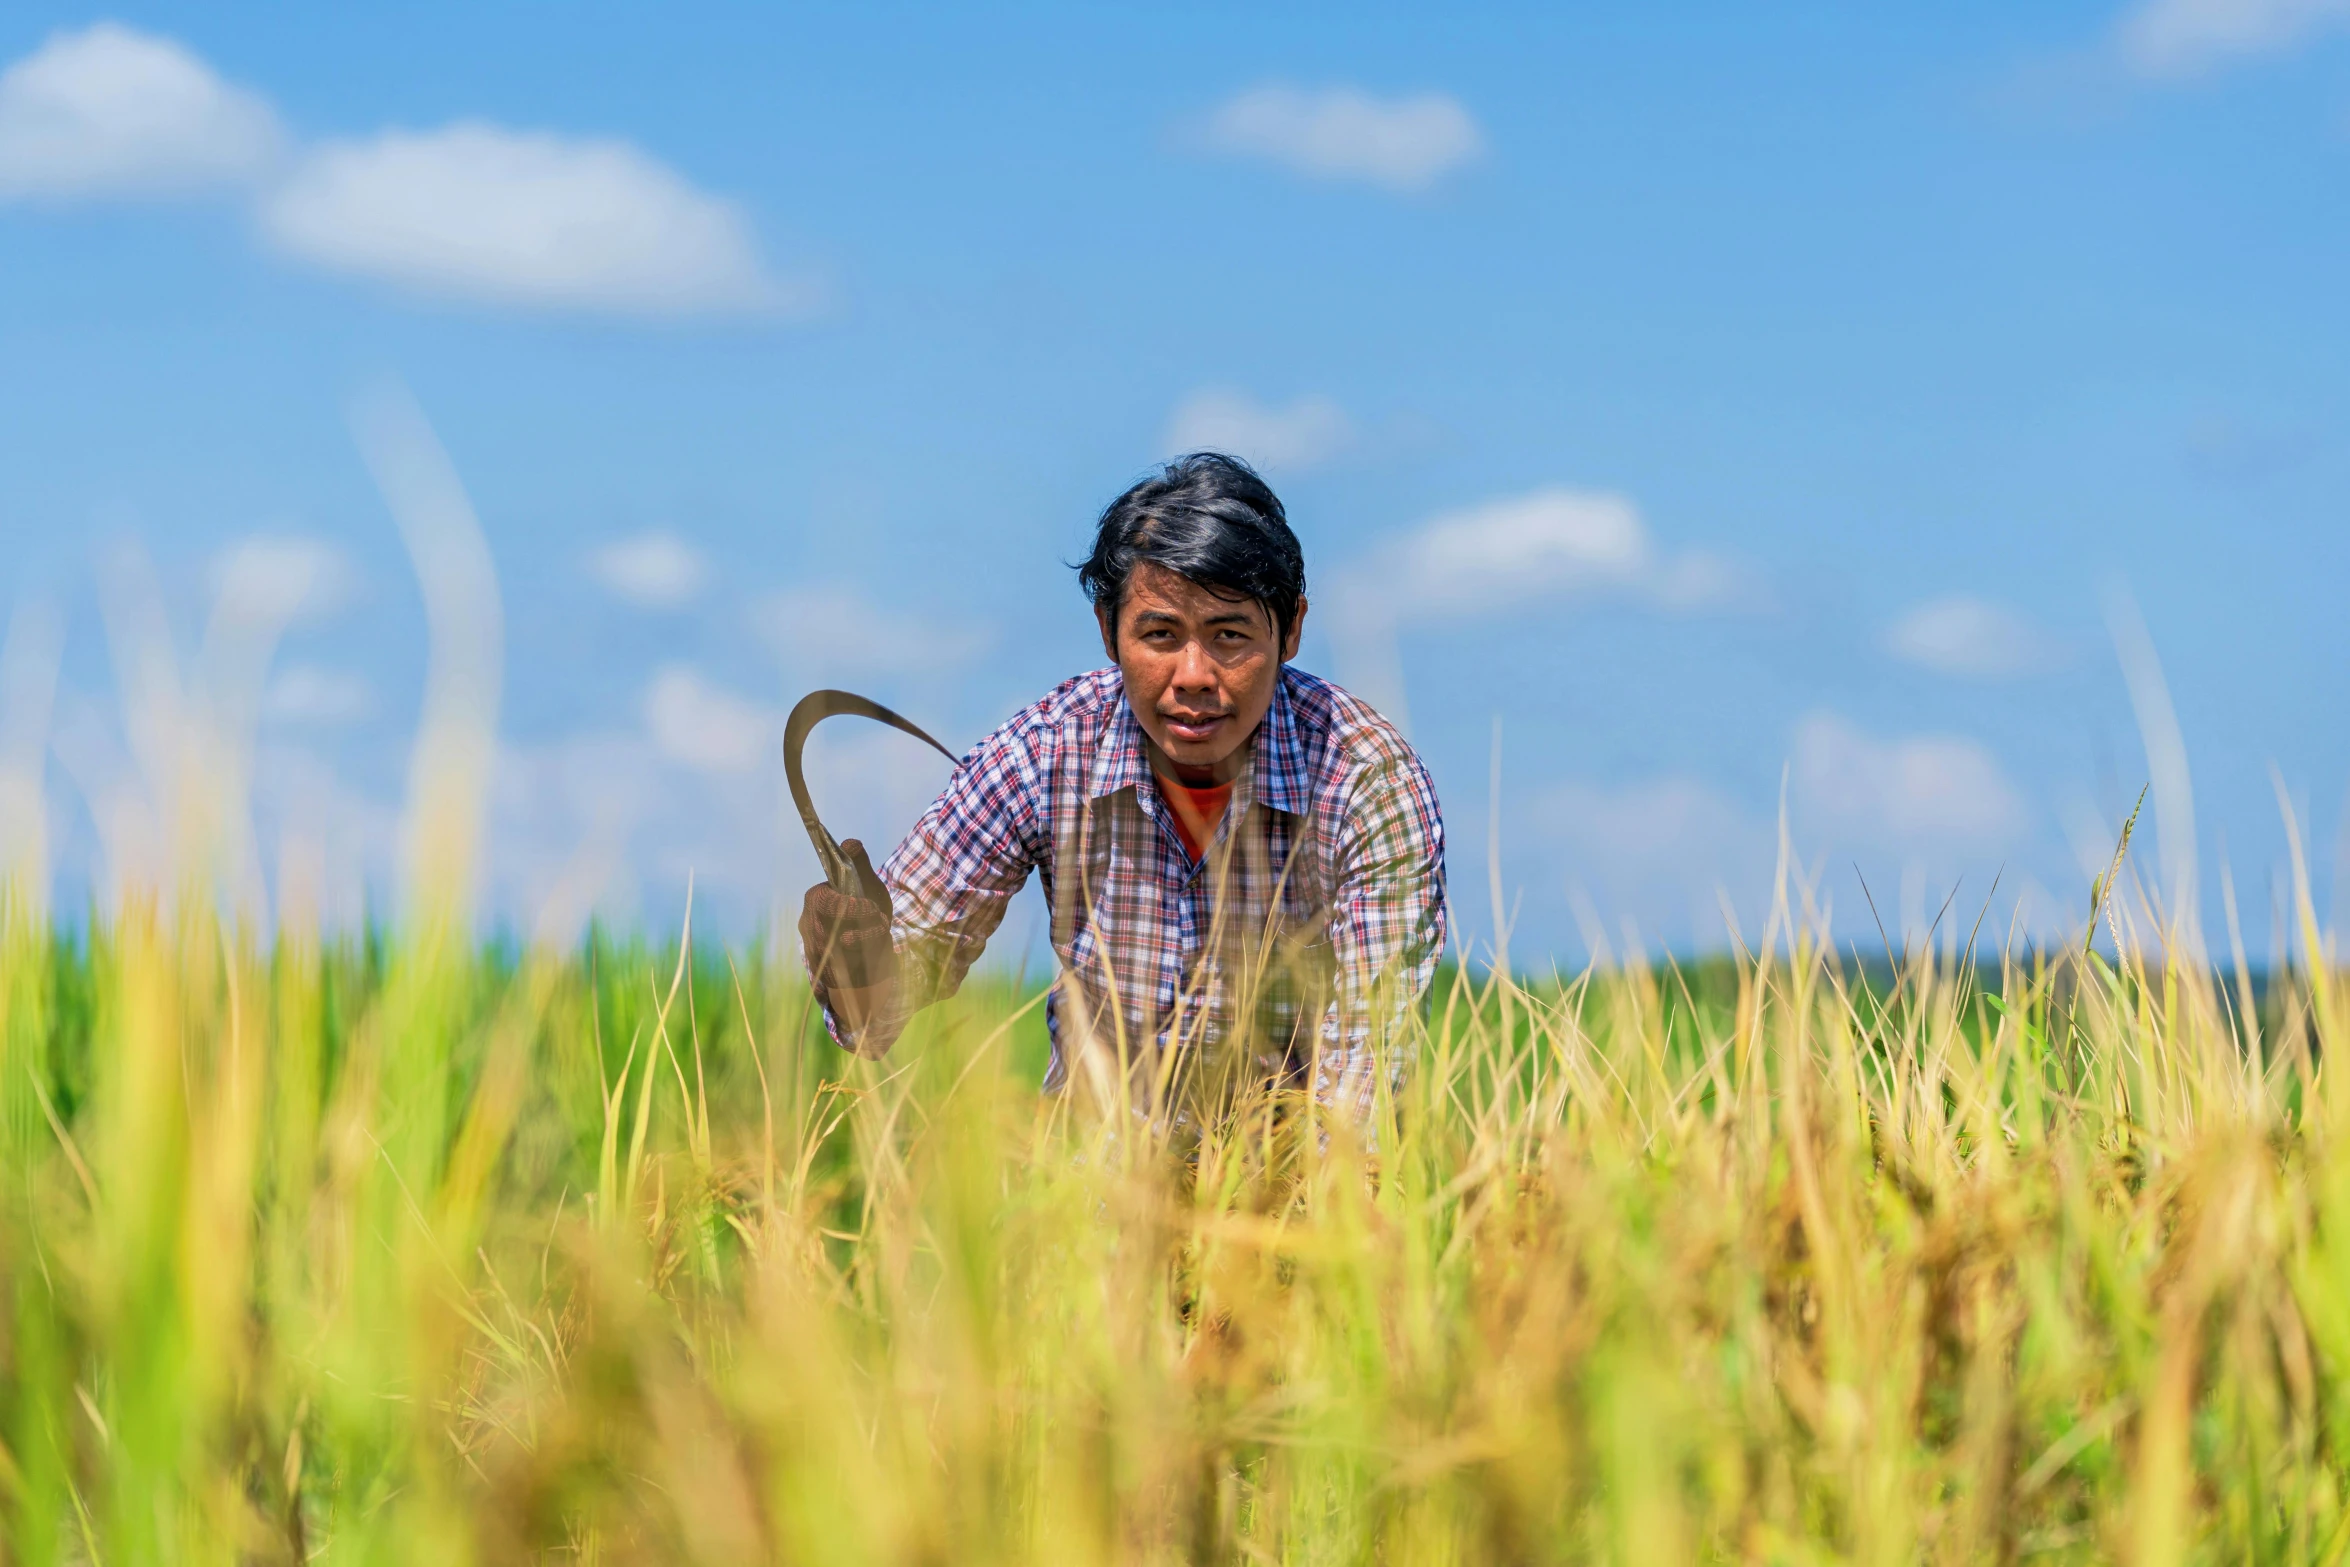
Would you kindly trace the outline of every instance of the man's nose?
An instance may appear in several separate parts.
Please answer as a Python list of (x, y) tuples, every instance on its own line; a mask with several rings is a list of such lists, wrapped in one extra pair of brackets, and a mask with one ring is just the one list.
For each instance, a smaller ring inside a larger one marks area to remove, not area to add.
[(1213, 688), (1217, 682), (1217, 672), (1213, 660), (1208, 657), (1202, 643), (1195, 639), (1185, 643), (1176, 666), (1173, 683), (1180, 689)]

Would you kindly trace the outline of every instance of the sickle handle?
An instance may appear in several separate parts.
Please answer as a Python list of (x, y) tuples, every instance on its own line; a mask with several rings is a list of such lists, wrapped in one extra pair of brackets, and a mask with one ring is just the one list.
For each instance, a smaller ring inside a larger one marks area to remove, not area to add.
[(803, 751), (808, 735), (821, 720), (838, 715), (859, 716), (878, 721), (920, 740), (954, 762), (958, 759), (931, 735), (895, 711), (854, 693), (821, 688), (800, 699), (788, 716), (783, 741), (787, 781), (794, 802), (830, 886), (846, 895), (863, 896), (866, 891), (855, 869), (817, 813), (804, 778)]

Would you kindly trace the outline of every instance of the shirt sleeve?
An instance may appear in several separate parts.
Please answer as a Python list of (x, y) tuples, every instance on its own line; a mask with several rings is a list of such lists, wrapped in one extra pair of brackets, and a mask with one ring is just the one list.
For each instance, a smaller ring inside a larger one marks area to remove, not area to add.
[[(1009, 729), (992, 734), (961, 762), (945, 788), (881, 868), (880, 876), (891, 892), (893, 940), (899, 961), (898, 981), (890, 1010), (869, 1022), (866, 1032), (886, 1049), (917, 1010), (954, 994), (998, 927), (1011, 900), (1040, 861), (1039, 763), (1019, 734)], [(854, 1046), (854, 1037), (828, 1005), (823, 1009), (827, 1028), (843, 1046)]]
[(1373, 762), (1352, 779), (1332, 855), (1330, 931), (1333, 998), (1324, 1014), (1314, 1082), (1317, 1100), (1368, 1122), (1382, 1073), (1392, 1086), (1400, 1081), (1410, 1015), (1431, 982), (1446, 934), (1444, 838), (1432, 779), (1409, 751)]

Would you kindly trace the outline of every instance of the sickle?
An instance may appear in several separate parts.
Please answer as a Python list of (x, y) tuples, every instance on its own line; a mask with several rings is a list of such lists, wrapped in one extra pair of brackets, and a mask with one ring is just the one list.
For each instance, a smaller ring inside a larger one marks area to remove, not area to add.
[(880, 722), (923, 741), (953, 762), (959, 760), (932, 736), (903, 716), (862, 696), (841, 690), (819, 689), (802, 698), (788, 716), (783, 742), (787, 779), (792, 796), (828, 882), (836, 891), (862, 897), (865, 891), (855, 869), (818, 815), (804, 780), (802, 754), (809, 733), (821, 720), (838, 715), (860, 716)]

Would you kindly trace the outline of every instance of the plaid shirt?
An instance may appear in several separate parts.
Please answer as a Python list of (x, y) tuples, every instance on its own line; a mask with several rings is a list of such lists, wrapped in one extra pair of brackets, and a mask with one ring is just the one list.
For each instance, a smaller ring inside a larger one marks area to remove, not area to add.
[(1391, 1081), (1400, 1073), (1396, 1025), (1428, 986), (1445, 934), (1443, 827), (1431, 779), (1408, 743), (1366, 704), (1326, 681), (1286, 666), (1203, 860), (1191, 860), (1150, 770), (1145, 738), (1114, 668), (1075, 677), (1007, 722), (962, 759), (947, 787), (880, 871), (890, 889), (901, 972), (897, 1013), (872, 1025), (893, 1034), (913, 1010), (956, 991), (1032, 870), (1043, 878), (1060, 975), (1047, 1007), (1053, 1048), (1044, 1086), (1058, 1090), (1077, 1070), (1094, 1089), (1117, 1093), (1118, 1062), (1126, 1062), (1129, 1089), (1150, 1093), (1171, 1047), (1208, 1057), (1239, 1040), (1258, 1069), (1312, 1080), (1317, 1098), (1367, 1114), (1382, 1065)]

